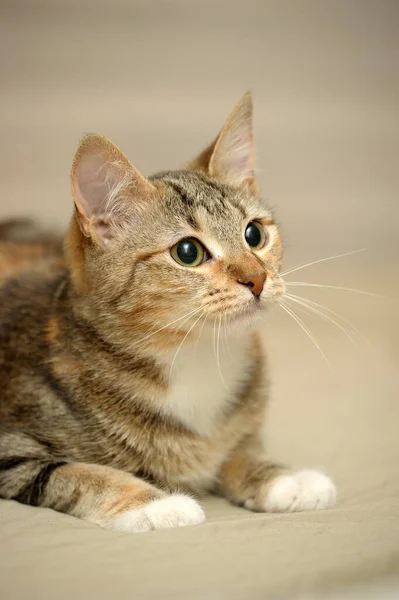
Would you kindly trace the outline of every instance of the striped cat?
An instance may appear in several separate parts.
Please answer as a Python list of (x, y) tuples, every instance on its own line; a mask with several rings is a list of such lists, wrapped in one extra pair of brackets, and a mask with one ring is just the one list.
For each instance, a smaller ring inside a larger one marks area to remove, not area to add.
[(265, 458), (262, 433), (267, 401), (267, 370), (258, 331), (264, 310), (283, 295), (286, 287), (279, 273), (283, 247), (272, 214), (261, 197), (255, 180), (251, 97), (248, 93), (234, 110), (215, 142), (183, 168), (144, 178), (114, 144), (99, 135), (86, 135), (77, 151), (70, 174), (75, 211), (65, 239), (64, 254), (52, 238), (38, 238), (20, 224), (0, 227), (0, 497), (35, 506), (51, 508), (114, 530), (135, 532), (201, 523), (206, 516), (194, 496), (211, 491), (253, 511), (291, 511), (331, 507), (335, 501), (335, 487), (323, 473), (307, 470), (294, 472)]

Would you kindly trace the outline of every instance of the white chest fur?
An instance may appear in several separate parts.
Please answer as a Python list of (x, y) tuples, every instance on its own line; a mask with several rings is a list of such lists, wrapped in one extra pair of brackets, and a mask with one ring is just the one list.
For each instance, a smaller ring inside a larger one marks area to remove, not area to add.
[(163, 408), (165, 412), (177, 419), (190, 429), (201, 435), (211, 435), (217, 420), (222, 411), (230, 403), (234, 401), (241, 385), (245, 382), (249, 375), (251, 358), (250, 345), (252, 337), (249, 332), (243, 335), (226, 338), (222, 331), (217, 344), (213, 331), (208, 331), (203, 333), (198, 341), (185, 341), (177, 354), (172, 352), (168, 366), (170, 375), (170, 386)]

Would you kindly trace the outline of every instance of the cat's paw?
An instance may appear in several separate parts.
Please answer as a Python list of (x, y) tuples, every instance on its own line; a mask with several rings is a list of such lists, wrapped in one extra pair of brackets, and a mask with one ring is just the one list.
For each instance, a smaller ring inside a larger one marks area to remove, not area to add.
[(205, 515), (200, 505), (193, 499), (182, 494), (177, 494), (152, 501), (140, 508), (128, 510), (121, 515), (103, 525), (105, 527), (116, 531), (131, 532), (144, 532), (156, 529), (179, 527), (198, 524), (205, 520)]
[[(256, 508), (267, 512), (290, 512), (325, 509), (335, 506), (337, 494), (336, 488), (332, 481), (324, 474), (313, 470), (302, 470), (295, 473), (283, 475), (278, 477), (268, 485), (262, 498), (261, 505)], [(254, 508), (253, 506), (247, 505), (248, 508)]]

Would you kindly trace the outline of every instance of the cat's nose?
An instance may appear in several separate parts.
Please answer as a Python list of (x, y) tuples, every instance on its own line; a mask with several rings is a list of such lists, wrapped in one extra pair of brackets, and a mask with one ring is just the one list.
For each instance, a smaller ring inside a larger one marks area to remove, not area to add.
[(266, 271), (258, 274), (251, 274), (247, 276), (243, 276), (238, 279), (239, 283), (246, 286), (250, 288), (251, 291), (256, 298), (259, 298), (262, 292), (266, 278)]

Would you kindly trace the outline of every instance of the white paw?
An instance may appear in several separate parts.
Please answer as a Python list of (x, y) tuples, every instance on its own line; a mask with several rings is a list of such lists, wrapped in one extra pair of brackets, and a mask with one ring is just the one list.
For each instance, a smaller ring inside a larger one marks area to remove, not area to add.
[(326, 476), (318, 471), (310, 470), (302, 470), (292, 474), (282, 475), (276, 479), (275, 483), (271, 485), (264, 502), (263, 510), (269, 512), (290, 512), (330, 508), (335, 505), (337, 495), (336, 488), (332, 481)]
[(161, 499), (155, 500), (138, 509), (132, 509), (127, 511), (113, 520), (108, 522), (104, 526), (109, 529), (126, 532), (143, 532), (157, 529), (179, 527), (198, 524), (205, 520), (205, 515), (199, 504), (193, 499), (182, 494), (176, 494)]

